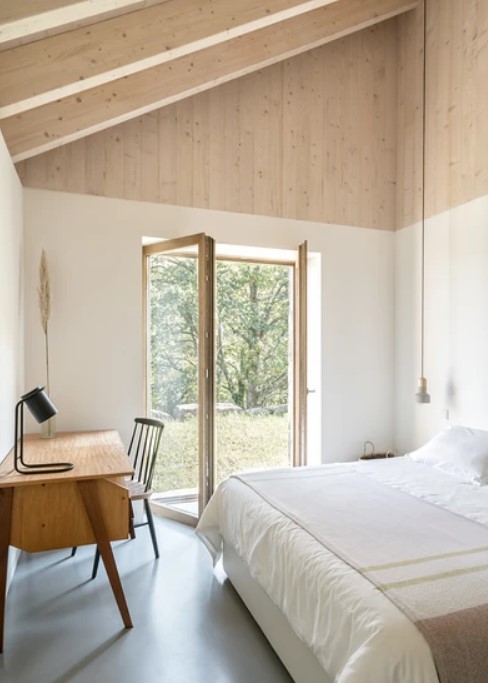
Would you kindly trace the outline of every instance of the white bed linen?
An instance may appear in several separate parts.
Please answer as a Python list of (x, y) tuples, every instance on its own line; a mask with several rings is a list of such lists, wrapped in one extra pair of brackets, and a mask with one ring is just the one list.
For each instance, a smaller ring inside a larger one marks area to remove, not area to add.
[[(223, 538), (232, 545), (248, 566), (251, 574), (286, 616), (295, 632), (312, 650), (332, 680), (338, 683), (438, 683), (432, 656), (423, 636), (404, 614), (366, 579), (326, 549), (307, 532), (272, 507), (239, 480), (231, 478), (221, 485), (209, 503), (198, 525), (198, 532), (216, 561), (220, 552)], [(322, 466), (337, 469), (356, 469), (383, 483), (439, 505), (488, 525), (488, 487), (479, 487), (405, 458)], [(291, 470), (289, 476), (311, 475), (309, 469)], [(272, 478), (275, 474), (271, 471), (263, 476)]]

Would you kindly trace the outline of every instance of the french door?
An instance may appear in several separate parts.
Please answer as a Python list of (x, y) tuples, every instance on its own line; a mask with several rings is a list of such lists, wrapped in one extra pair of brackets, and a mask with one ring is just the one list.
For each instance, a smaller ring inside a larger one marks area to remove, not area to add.
[[(176, 444), (165, 460), (165, 470), (161, 474), (159, 486), (165, 489), (168, 510), (174, 512), (173, 516), (189, 522), (199, 517), (213, 490), (213, 469), (215, 409), (214, 326), (214, 240), (202, 233), (143, 247), (143, 260), (145, 304), (144, 336), (145, 340), (145, 410), (147, 415), (160, 418), (166, 423), (177, 414), (186, 432), (175, 435)], [(179, 459), (177, 446), (179, 437), (186, 439), (186, 448)], [(185, 470), (185, 480), (180, 479), (181, 470)], [(162, 406), (164, 410), (156, 410), (156, 405)], [(163, 451), (165, 441), (163, 432), (162, 447)]]
[[(216, 345), (221, 352), (220, 340), (221, 324), (219, 322), (219, 345), (215, 340), (216, 316), (216, 276), (214, 240), (203, 233), (143, 247), (144, 295), (145, 401), (146, 415), (163, 419), (167, 427), (163, 435), (160, 460), (153, 485), (164, 514), (189, 523), (195, 523), (213, 492), (216, 480), (216, 404), (217, 398)], [(307, 389), (306, 385), (307, 267), (306, 243), (299, 248), (296, 259), (291, 265), (293, 271), (290, 301), (291, 339), (290, 372), (292, 405), (290, 415), (291, 450), (289, 462), (294, 465), (306, 465)]]

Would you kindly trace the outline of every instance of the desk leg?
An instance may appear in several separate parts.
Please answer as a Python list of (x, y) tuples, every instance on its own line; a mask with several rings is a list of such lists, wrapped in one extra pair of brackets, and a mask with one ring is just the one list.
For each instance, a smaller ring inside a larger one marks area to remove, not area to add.
[(132, 628), (133, 626), (115, 561), (105, 525), (102, 512), (99, 501), (97, 489), (96, 481), (92, 480), (79, 480), (77, 483), (97, 544), (99, 551), (104, 563), (111, 586), (124, 624), (126, 628)]
[(8, 557), (12, 512), (13, 488), (0, 489), (0, 653), (3, 652), (3, 643), (5, 615), (6, 591), (7, 575)]

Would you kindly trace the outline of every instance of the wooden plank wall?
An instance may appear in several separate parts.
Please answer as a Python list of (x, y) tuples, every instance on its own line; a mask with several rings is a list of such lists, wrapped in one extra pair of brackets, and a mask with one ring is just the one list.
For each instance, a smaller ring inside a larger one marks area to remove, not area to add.
[(383, 229), (394, 229), (396, 201), (397, 29), (397, 18), (190, 98), (16, 165), (25, 186), (147, 201)]
[[(448, 209), (488, 194), (488, 0), (428, 0), (427, 28), (426, 161), (425, 195), (427, 216), (438, 214)], [(422, 184), (421, 179), (421, 153), (422, 13), (422, 8), (398, 18), (399, 34), (399, 51), (398, 168), (397, 223), (399, 227), (412, 224), (420, 218)]]
[(398, 19), (398, 91), (397, 132), (397, 186), (396, 219), (397, 227), (414, 224), (421, 217), (422, 183), (422, 110), (423, 46), (423, 7)]

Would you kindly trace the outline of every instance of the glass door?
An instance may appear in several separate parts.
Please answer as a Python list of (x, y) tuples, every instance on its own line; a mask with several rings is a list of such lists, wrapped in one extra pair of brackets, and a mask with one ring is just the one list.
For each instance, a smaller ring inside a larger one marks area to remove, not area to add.
[(154, 501), (165, 507), (168, 515), (187, 522), (194, 523), (207, 503), (213, 489), (214, 413), (214, 287), (214, 240), (203, 234), (199, 234), (143, 247), (145, 307), (145, 385), (146, 415), (160, 419), (166, 424), (153, 481)]
[(306, 464), (307, 402), (307, 244), (301, 245), (295, 259), (292, 252), (278, 259), (219, 254), (216, 265), (214, 240), (200, 234), (143, 247), (145, 306), (145, 385), (146, 415), (163, 420), (165, 427), (153, 482), (153, 501), (162, 506), (165, 515), (195, 524), (217, 483), (232, 474), (244, 471)]
[(290, 467), (293, 462), (293, 345), (293, 314), (294, 262), (222, 257), (218, 255), (216, 263), (216, 391), (216, 479), (217, 483), (236, 473), (264, 469)]
[(307, 246), (304, 242), (294, 256), (292, 252), (271, 255), (231, 255), (232, 248), (217, 246), (216, 269), (216, 436), (215, 479), (217, 484), (231, 475), (241, 472), (306, 465), (307, 427)]

